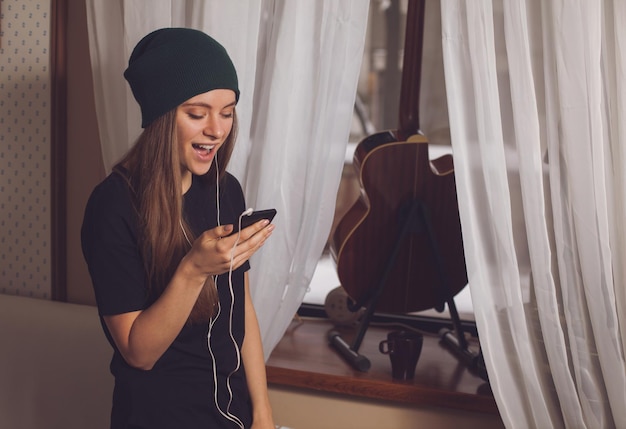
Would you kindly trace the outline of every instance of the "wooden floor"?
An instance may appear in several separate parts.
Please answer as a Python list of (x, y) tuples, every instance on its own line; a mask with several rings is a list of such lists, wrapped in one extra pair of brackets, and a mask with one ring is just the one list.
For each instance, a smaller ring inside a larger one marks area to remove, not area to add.
[[(326, 333), (335, 328), (327, 319), (303, 318), (293, 321), (267, 362), (268, 382), (272, 384), (395, 402), (449, 408), (495, 414), (499, 414), (488, 383), (473, 373), (433, 334), (425, 334), (423, 347), (414, 380), (409, 382), (392, 380), (389, 357), (379, 352), (378, 345), (389, 331), (399, 329), (395, 326), (369, 326), (358, 352), (367, 357), (372, 364), (368, 372), (360, 372), (349, 365), (328, 342)], [(344, 328), (339, 330), (350, 345), (356, 329)], [(477, 348), (477, 343), (470, 340), (470, 347)]]

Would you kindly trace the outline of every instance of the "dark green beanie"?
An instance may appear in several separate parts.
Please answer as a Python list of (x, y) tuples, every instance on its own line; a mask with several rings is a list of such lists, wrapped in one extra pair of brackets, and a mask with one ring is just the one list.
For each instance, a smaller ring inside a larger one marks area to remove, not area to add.
[(225, 48), (215, 40), (201, 31), (184, 28), (165, 28), (154, 31), (143, 38), (135, 47), (130, 57), (124, 76), (129, 83), (134, 96), (141, 108), (142, 116), (142, 128), (146, 127), (158, 117), (175, 108), (190, 98), (214, 89), (229, 89), (234, 90), (237, 102), (239, 98), (238, 80), (235, 68)]

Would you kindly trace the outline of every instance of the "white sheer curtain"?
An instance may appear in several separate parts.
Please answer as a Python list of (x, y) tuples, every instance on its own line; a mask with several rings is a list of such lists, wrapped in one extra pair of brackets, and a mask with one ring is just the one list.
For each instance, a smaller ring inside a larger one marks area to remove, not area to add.
[[(491, 385), (507, 428), (585, 428), (626, 427), (626, 377), (625, 373), (626, 307), (625, 276), (626, 248), (623, 225), (626, 218), (625, 169), (626, 125), (626, 3), (622, 1), (441, 0), (442, 40), (446, 90), (456, 178), (472, 300)], [(435, 2), (429, 2), (430, 7), (440, 8)]]
[(140, 132), (140, 113), (122, 76), (131, 50), (143, 35), (159, 27), (181, 26), (203, 30), (221, 42), (229, 52), (238, 71), (241, 93), (238, 109), (240, 134), (229, 170), (242, 181), (249, 206), (260, 208), (274, 207), (279, 211), (275, 221), (277, 228), (272, 238), (252, 260), (252, 292), (262, 332), (266, 358), (279, 341), (302, 301), (329, 233), (350, 127), (365, 38), (369, 0), (318, 0), (314, 1), (260, 0), (233, 1), (229, 0), (117, 0), (111, 1), (87, 0), (88, 25), (98, 120), (106, 171), (129, 147)]

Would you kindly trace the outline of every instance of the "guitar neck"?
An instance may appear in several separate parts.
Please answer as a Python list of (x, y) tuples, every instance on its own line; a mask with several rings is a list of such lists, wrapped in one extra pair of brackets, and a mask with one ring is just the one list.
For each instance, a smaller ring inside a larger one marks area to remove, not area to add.
[(420, 130), (419, 115), (419, 110), (421, 75), (421, 68), (423, 45), (424, 22), (425, 6), (425, 0), (409, 0), (408, 5), (403, 63), (400, 101), (398, 137), (401, 139), (405, 139), (414, 134), (418, 134)]

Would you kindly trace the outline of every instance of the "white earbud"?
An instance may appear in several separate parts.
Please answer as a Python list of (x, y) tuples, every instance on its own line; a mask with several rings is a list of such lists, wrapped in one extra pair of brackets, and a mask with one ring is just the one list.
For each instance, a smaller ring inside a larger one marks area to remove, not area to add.
[(253, 208), (249, 208), (243, 212), (241, 216), (245, 215), (248, 216), (249, 216), (253, 213), (254, 209)]

